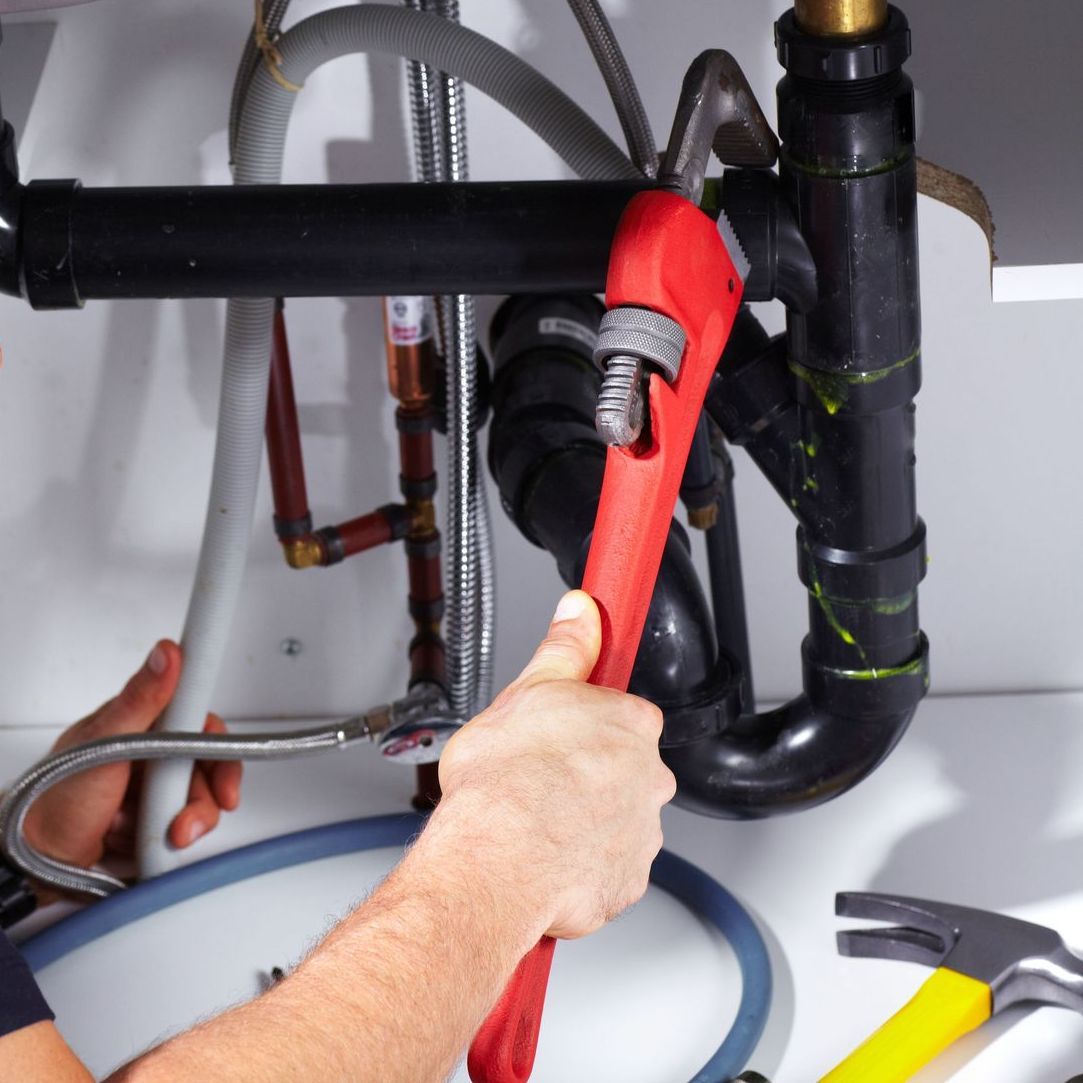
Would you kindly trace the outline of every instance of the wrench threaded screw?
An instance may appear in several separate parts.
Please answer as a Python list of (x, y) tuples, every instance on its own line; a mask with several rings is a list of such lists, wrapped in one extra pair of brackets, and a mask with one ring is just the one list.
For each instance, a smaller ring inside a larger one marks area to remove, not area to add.
[(606, 372), (599, 395), (596, 414), (596, 428), (607, 444), (620, 447), (631, 446), (639, 437), (643, 429), (644, 413), (642, 386), (644, 372), (642, 359), (627, 355), (615, 355), (608, 359)]

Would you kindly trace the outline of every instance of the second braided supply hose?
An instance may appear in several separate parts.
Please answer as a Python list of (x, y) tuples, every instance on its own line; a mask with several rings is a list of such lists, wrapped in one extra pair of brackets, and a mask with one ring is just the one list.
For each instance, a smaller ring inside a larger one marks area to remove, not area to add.
[(645, 176), (654, 178), (657, 174), (659, 162), (657, 146), (637, 87), (626, 60), (607, 17), (598, 0), (568, 0), (569, 6), (577, 20), (609, 92), (632, 159)]
[[(296, 95), (283, 84), (299, 86), (321, 64), (351, 53), (380, 52), (415, 59), (471, 83), (515, 114), (549, 144), (579, 176), (592, 179), (635, 178), (641, 175), (614, 143), (569, 97), (518, 57), (483, 36), (436, 16), (385, 5), (365, 4), (323, 11), (297, 24), (275, 43), (281, 56), (280, 84), (261, 63), (244, 99), (235, 148), (235, 184), (279, 183), (285, 138)], [(210, 703), (237, 602), (246, 558), (262, 451), (274, 299), (229, 301), (216, 452), (201, 552), (182, 639), (186, 663), (173, 701), (158, 723), (159, 730), (201, 731)], [(181, 856), (168, 845), (167, 830), (173, 816), (186, 802), (191, 770), (187, 763), (163, 763), (148, 771), (136, 847), (142, 876), (157, 875), (183, 862)]]

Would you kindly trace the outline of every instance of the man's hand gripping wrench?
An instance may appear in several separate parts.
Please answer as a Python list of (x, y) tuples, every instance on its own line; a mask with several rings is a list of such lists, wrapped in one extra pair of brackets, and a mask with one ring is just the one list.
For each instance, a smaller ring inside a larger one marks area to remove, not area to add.
[[(739, 308), (748, 265), (723, 213), (716, 223), (698, 208), (712, 146), (724, 163), (769, 166), (775, 160), (778, 145), (738, 65), (728, 53), (708, 50), (695, 60), (686, 77), (660, 178), (661, 189), (635, 195), (623, 214), (613, 243), (607, 281), (606, 306), (595, 357), (608, 366), (598, 405), (598, 430), (610, 445), (598, 510), (582, 586), (598, 603), (602, 619), (602, 648), (589, 683), (626, 691), (654, 589), (680, 484), (706, 392)], [(532, 1070), (555, 940), (546, 936), (523, 960), (471, 1046), (467, 1067), (474, 1083), (525, 1083)]]

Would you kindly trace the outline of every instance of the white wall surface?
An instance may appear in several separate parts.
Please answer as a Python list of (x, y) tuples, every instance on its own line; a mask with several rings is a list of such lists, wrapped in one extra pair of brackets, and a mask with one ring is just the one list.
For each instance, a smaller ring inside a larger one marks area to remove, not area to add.
[[(33, 313), (23, 302), (0, 298), (0, 462), (5, 473), (0, 522), (0, 724), (40, 724), (72, 719), (113, 691), (160, 635), (179, 635), (196, 557), (212, 451), (224, 305), (217, 301), (91, 303), (80, 313)], [(1075, 493), (1083, 304), (1070, 302), (992, 308), (985, 238), (971, 222), (923, 199), (921, 210), (926, 383), (919, 400), (919, 507), (928, 524), (932, 560), (920, 604), (933, 649), (934, 692), (1083, 688), (1083, 579), (1077, 560), (1083, 515)], [(227, 183), (225, 121), (234, 66), (252, 13), (248, 0), (103, 0), (51, 14), (58, 24), (20, 149), (24, 179), (79, 175), (87, 185)], [(228, 716), (328, 715), (354, 711), (398, 695), (406, 680), (405, 558), (397, 547), (365, 554), (333, 569), (297, 573), (284, 567), (270, 528), (269, 489), (264, 478), (245, 589), (215, 703)], [(387, 393), (376, 299), (292, 301), (290, 328), (314, 516), (322, 524), (359, 514), (397, 496), (392, 405)], [(404, 179), (410, 170), (401, 66), (389, 57), (340, 60), (311, 78), (296, 109), (284, 172), (287, 181)], [(665, 138), (683, 69), (704, 46), (726, 46), (740, 58), (770, 114), (778, 71), (772, 55), (771, 22), (780, 5), (719, 0), (685, 0), (680, 5), (624, 0), (606, 5), (641, 84), (659, 141)], [(806, 603), (796, 577), (792, 520), (752, 465), (740, 455), (738, 485), (757, 684), (761, 697), (782, 698), (797, 692)], [(557, 0), (463, 0), (464, 20), (522, 54), (567, 90), (619, 139), (605, 92), (565, 5)], [(543, 629), (560, 587), (551, 558), (528, 545), (498, 512), (499, 676), (511, 677)], [(475, 179), (565, 177), (567, 171), (539, 141), (479, 94), (469, 96), (472, 168)], [(302, 654), (288, 659), (278, 646), (288, 636), (303, 642)], [(295, 0), (297, 18), (328, 4)], [(777, 329), (781, 313), (770, 307), (764, 317)]]

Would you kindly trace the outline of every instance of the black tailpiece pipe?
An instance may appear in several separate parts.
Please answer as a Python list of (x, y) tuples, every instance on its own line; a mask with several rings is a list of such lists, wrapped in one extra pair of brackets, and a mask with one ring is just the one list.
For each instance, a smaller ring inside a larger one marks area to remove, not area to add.
[[(882, 32), (852, 42), (804, 35), (789, 12), (777, 24), (778, 54), (788, 73), (779, 85), (780, 172), (783, 194), (794, 210), (817, 268), (818, 304), (805, 312), (788, 309), (786, 337), (723, 362), (707, 400), (708, 410), (730, 440), (745, 447), (798, 518), (798, 571), (809, 593), (809, 632), (802, 646), (804, 694), (778, 710), (740, 720), (696, 740), (666, 740), (663, 755), (678, 777), (681, 804), (711, 815), (749, 817), (810, 807), (850, 789), (881, 762), (903, 735), (928, 684), (928, 644), (918, 625), (917, 587), (925, 572), (925, 528), (915, 511), (914, 397), (920, 386), (920, 331), (912, 84), (900, 69), (910, 50), (906, 18), (894, 7)], [(743, 341), (749, 346), (758, 337), (745, 318)]]
[[(775, 712), (740, 714), (740, 666), (723, 651), (709, 667), (713, 631), (699, 584), (681, 584), (681, 643), (699, 646), (684, 688), (665, 684), (663, 757), (678, 778), (677, 803), (705, 815), (748, 819), (807, 808), (840, 795), (870, 773), (898, 743), (928, 685), (928, 644), (918, 625), (917, 588), (925, 573), (925, 530), (915, 511), (913, 399), (921, 383), (912, 86), (900, 70), (908, 44), (905, 19), (893, 8), (880, 35), (853, 41), (815, 39), (802, 33), (788, 14), (778, 24), (780, 58), (793, 71), (779, 86), (782, 186), (816, 263), (819, 301), (806, 313), (789, 309), (787, 336), (771, 344), (749, 315), (743, 313), (708, 398), (708, 410), (730, 440), (745, 447), (798, 518), (798, 571), (809, 595), (809, 632), (802, 646), (804, 693)], [(590, 425), (598, 380), (572, 335), (560, 361), (543, 350), (503, 346), (489, 457), (507, 508), (525, 534), (555, 553), (566, 581), (576, 582), (601, 482), (602, 448)], [(506, 315), (495, 337), (542, 326), (537, 314), (510, 322)], [(674, 550), (672, 535), (651, 610), (672, 587), (666, 573)], [(643, 691), (655, 662), (640, 649), (635, 690)]]
[(742, 712), (754, 712), (755, 698), (740, 549), (734, 483), (735, 474), (732, 460), (716, 429), (711, 441), (718, 479), (717, 520), (705, 533), (711, 599), (717, 640), (737, 659), (741, 669), (740, 705)]

